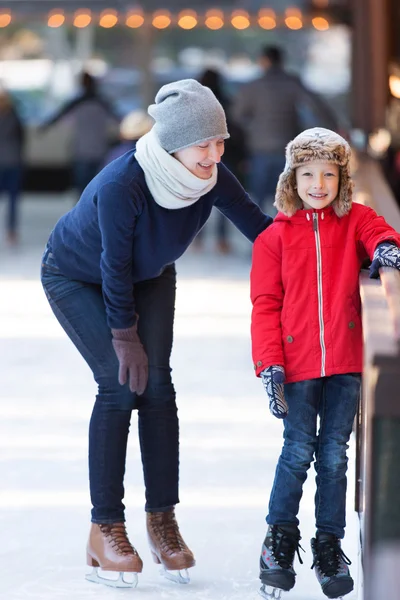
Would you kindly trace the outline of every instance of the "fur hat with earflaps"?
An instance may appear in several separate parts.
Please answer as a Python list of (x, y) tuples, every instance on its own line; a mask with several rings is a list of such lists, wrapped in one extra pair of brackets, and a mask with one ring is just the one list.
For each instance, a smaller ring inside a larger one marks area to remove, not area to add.
[(350, 173), (350, 161), (351, 151), (348, 142), (338, 134), (330, 130), (318, 127), (303, 131), (286, 146), (286, 162), (284, 171), (280, 175), (277, 187), (274, 206), (281, 212), (288, 216), (293, 216), (297, 210), (303, 208), (303, 203), (297, 193), (295, 169), (311, 161), (318, 161), (336, 164), (340, 167), (339, 195), (333, 202), (332, 206), (337, 216), (342, 217), (350, 211), (352, 202), (352, 192), (353, 184)]

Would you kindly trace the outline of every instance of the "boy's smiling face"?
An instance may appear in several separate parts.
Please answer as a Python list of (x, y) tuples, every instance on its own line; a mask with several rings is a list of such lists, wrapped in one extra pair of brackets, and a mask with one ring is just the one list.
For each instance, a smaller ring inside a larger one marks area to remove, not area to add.
[(296, 169), (296, 182), (298, 194), (302, 201), (305, 209), (321, 209), (330, 205), (338, 196), (340, 175), (339, 166), (328, 162), (313, 161), (301, 166)]

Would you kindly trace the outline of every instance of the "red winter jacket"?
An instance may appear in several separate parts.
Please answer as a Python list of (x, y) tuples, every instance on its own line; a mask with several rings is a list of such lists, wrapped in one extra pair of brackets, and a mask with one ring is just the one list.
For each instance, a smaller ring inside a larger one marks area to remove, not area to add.
[(337, 374), (362, 371), (362, 342), (361, 302), (359, 291), (359, 276), (361, 264), (366, 254), (372, 259), (376, 245), (390, 239), (400, 246), (400, 235), (370, 208), (359, 204), (354, 204), (348, 214), (339, 218), (331, 207), (319, 210), (299, 210), (290, 218), (278, 212), (273, 224), (260, 234), (254, 245), (251, 275), (251, 298), (253, 305), (251, 330), (253, 362), (257, 377), (263, 369), (273, 365), (282, 365), (285, 369), (287, 383)]

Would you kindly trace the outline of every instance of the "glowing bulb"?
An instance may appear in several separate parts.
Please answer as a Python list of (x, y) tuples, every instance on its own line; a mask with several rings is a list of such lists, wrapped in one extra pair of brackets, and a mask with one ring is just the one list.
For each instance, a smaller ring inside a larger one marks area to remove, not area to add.
[(11, 14), (8, 12), (4, 12), (0, 14), (0, 26), (1, 28), (6, 27), (11, 23)]
[(389, 80), (389, 86), (391, 94), (396, 98), (400, 99), (400, 77), (396, 75), (390, 75)]
[(377, 157), (382, 156), (386, 152), (390, 145), (391, 141), (391, 135), (389, 131), (383, 128), (382, 128), (375, 131), (369, 135), (369, 145), (370, 153)]
[(272, 10), (266, 9), (262, 9), (259, 11), (258, 22), (259, 26), (264, 29), (269, 30), (267, 29), (272, 29), (276, 27), (276, 16), (274, 11)]
[(165, 11), (157, 11), (153, 16), (152, 24), (155, 28), (160, 29), (164, 29), (168, 27), (171, 23), (171, 17), (169, 12)]
[(286, 26), (290, 29), (295, 30), (301, 29), (303, 25), (302, 21), (299, 17), (295, 16), (289, 16), (285, 18), (285, 22)]
[(65, 16), (62, 12), (58, 11), (54, 11), (49, 14), (48, 21), (48, 26), (52, 28), (57, 28), (63, 25), (65, 21)]
[(143, 25), (144, 21), (144, 18), (142, 14), (138, 12), (129, 13), (126, 19), (126, 25), (131, 28), (137, 28)]
[(107, 10), (102, 12), (100, 16), (99, 25), (104, 28), (111, 28), (115, 26), (117, 24), (118, 20), (118, 16), (116, 11), (112, 10)]
[(217, 30), (223, 27), (224, 23), (224, 17), (222, 11), (216, 9), (214, 10), (207, 10), (205, 17), (205, 26), (212, 30)]
[(78, 28), (84, 28), (91, 24), (92, 19), (90, 11), (77, 11), (74, 16), (73, 25)]
[(319, 30), (320, 31), (324, 31), (329, 29), (329, 23), (326, 18), (320, 17), (316, 17), (312, 19), (312, 23), (315, 29)]
[(231, 23), (236, 29), (242, 30), (248, 28), (250, 25), (250, 21), (248, 13), (245, 11), (236, 11), (232, 12)]
[(180, 13), (178, 17), (178, 25), (182, 28), (187, 30), (192, 29), (197, 25), (198, 21), (196, 12), (187, 10)]

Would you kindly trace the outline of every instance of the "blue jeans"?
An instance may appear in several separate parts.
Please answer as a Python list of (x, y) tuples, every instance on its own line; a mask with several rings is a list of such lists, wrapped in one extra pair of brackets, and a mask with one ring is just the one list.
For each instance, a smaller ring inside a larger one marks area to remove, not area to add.
[[(316, 483), (315, 510), (316, 530), (336, 535), (340, 538), (344, 538), (347, 479), (346, 475), (348, 459), (346, 453), (359, 398), (361, 378), (360, 374), (345, 374), (285, 384), (285, 395), (289, 408), (289, 413), (284, 422), (284, 444), (277, 466), (269, 504), (269, 513), (266, 520), (271, 525), (300, 524), (297, 516), (303, 488), (311, 462), (315, 458)], [(320, 420), (317, 434), (317, 421), (318, 415)]]
[(41, 279), (48, 300), (57, 319), (91, 369), (98, 388), (89, 429), (89, 474), (92, 508), (92, 523), (110, 523), (124, 521), (124, 479), (127, 442), (132, 409), (138, 409), (139, 436), (146, 492), (145, 511), (165, 511), (178, 503), (179, 453), (179, 429), (175, 393), (171, 378), (170, 357), (172, 346), (176, 279), (175, 266), (169, 265), (159, 277), (135, 284), (135, 299), (137, 311), (140, 316), (138, 323), (138, 332), (149, 360), (149, 375), (147, 388), (142, 396), (137, 396), (129, 390), (128, 384), (121, 386), (118, 381), (118, 360), (112, 345), (112, 334), (107, 322), (101, 286), (68, 279), (60, 272), (51, 253), (51, 249), (47, 248), (42, 259)]
[(284, 169), (285, 163), (285, 154), (283, 149), (282, 152), (277, 153), (271, 152), (267, 152), (263, 153), (259, 152), (252, 155), (250, 161), (250, 173), (248, 186), (252, 199), (262, 208), (266, 198), (274, 198), (279, 177)]
[(22, 168), (18, 164), (17, 166), (5, 167), (0, 167), (0, 193), (5, 192), (8, 196), (8, 210), (6, 216), (6, 226), (8, 233), (17, 233), (18, 221), (17, 206), (21, 190), (22, 180)]

